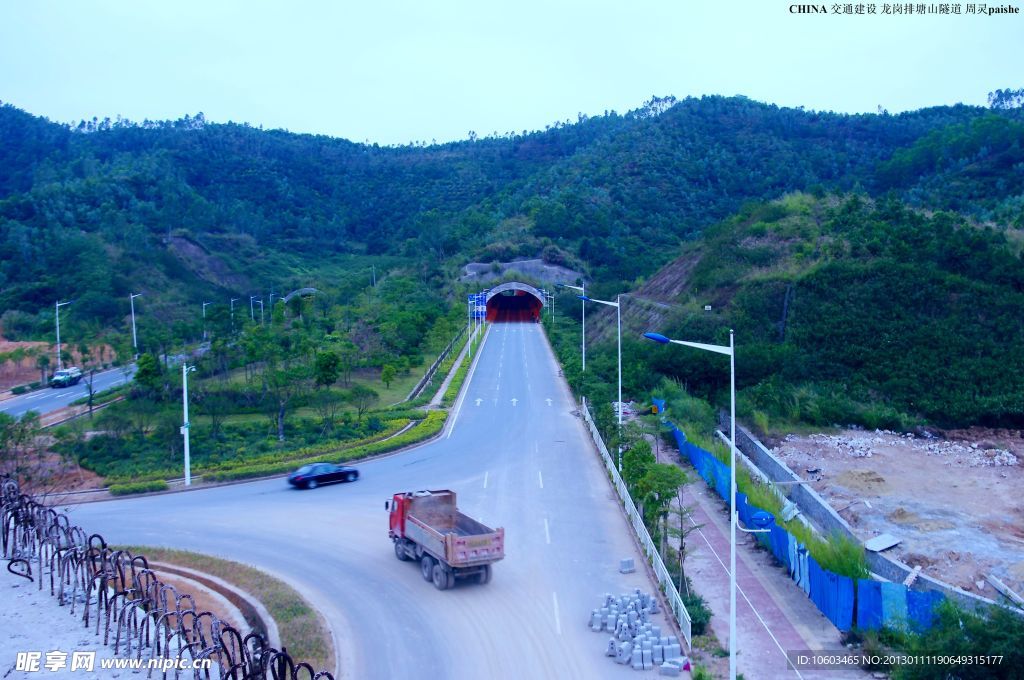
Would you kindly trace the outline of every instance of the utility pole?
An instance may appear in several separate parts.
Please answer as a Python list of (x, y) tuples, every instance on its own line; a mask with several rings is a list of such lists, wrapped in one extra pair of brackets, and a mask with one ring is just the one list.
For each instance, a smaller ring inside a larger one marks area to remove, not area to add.
[(250, 305), (251, 321), (254, 322), (254, 308), (253, 304), (256, 297), (257, 296), (250, 296)]
[(56, 332), (57, 371), (62, 369), (61, 347), (59, 321), (59, 307), (71, 304), (71, 301), (61, 303), (58, 300), (55, 304)]
[(261, 310), (261, 328), (264, 324), (264, 304), (262, 298), (256, 301), (260, 306)]
[(239, 298), (230, 298), (230, 313), (232, 333), (234, 332), (234, 323), (233, 308), (234, 302), (239, 300)]
[(142, 295), (141, 293), (137, 294), (130, 294), (130, 299), (132, 323), (134, 358), (138, 360), (138, 349), (137, 342), (136, 325), (134, 307), (134, 299)]
[(372, 277), (372, 285), (375, 289), (376, 286), (375, 267), (375, 266), (376, 265), (371, 265)]
[(206, 306), (213, 303), (207, 302), (203, 302), (202, 305), (203, 329), (203, 336), (204, 342), (207, 338), (206, 319)]
[(190, 424), (188, 412), (188, 390), (187, 381), (189, 372), (195, 371), (195, 367), (182, 363), (183, 390), (183, 425), (180, 431), (184, 438), (184, 472), (185, 486), (191, 486), (190, 455)]

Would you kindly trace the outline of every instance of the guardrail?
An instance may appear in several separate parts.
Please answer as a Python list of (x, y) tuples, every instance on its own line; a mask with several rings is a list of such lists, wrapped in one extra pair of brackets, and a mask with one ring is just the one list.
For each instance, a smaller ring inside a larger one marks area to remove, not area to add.
[(417, 383), (404, 401), (409, 401), (418, 397), (428, 383), (429, 383), (437, 369), (446, 358), (466, 330), (463, 326), (455, 336), (442, 351), (421, 379)]
[(607, 448), (597, 429), (584, 397), (581, 402), (581, 411), (595, 445), (600, 453), (618, 494), (631, 525), (656, 576), (688, 648), (692, 648), (691, 619), (675, 584), (664, 563), (654, 542), (651, 537)]

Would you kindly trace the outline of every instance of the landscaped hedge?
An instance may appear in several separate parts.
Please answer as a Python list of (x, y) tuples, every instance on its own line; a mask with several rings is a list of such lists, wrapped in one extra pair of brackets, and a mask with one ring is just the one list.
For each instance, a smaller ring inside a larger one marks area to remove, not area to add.
[(447, 411), (431, 411), (426, 415), (425, 419), (407, 431), (389, 439), (347, 449), (332, 455), (325, 455), (299, 460), (286, 460), (261, 464), (249, 464), (228, 469), (223, 469), (203, 474), (205, 481), (226, 481), (281, 474), (293, 470), (298, 462), (305, 464), (321, 462), (334, 462), (355, 460), (392, 451), (427, 440), (440, 432), (443, 428), (448, 416)]
[[(245, 467), (284, 463), (289, 466), (315, 458), (319, 460), (330, 460), (349, 449), (372, 444), (395, 434), (412, 422), (411, 418), (399, 418), (382, 422), (383, 429), (368, 437), (345, 442), (333, 441), (308, 446), (261, 454), (242, 459), (234, 459), (215, 464), (193, 464), (193, 471), (208, 478), (210, 474)], [(104, 478), (107, 483), (116, 485), (150, 480), (163, 479), (181, 473), (179, 468), (167, 468), (143, 471), (127, 476), (109, 476)], [(413, 412), (418, 419), (423, 417), (423, 412)]]
[[(467, 375), (469, 368), (472, 363), (470, 354), (466, 354), (463, 359), (447, 388), (442, 401), (442, 406), (447, 408), (452, 406)], [(473, 349), (478, 348), (483, 338), (483, 334), (476, 336), (473, 342)]]
[(109, 494), (116, 496), (168, 490), (168, 486), (166, 482), (162, 480), (149, 481), (120, 484), (114, 484), (109, 487)]

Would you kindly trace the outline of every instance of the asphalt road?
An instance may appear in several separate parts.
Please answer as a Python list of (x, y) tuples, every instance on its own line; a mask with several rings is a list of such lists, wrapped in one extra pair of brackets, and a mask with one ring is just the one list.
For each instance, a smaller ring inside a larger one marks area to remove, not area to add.
[[(30, 410), (42, 414), (67, 406), (73, 401), (88, 396), (88, 389), (86, 384), (88, 377), (84, 376), (79, 384), (64, 388), (44, 388), (0, 402), (0, 411), (17, 418)], [(99, 392), (129, 382), (134, 372), (134, 366), (127, 375), (121, 367), (95, 374), (94, 381), (94, 391)]]
[[(607, 635), (588, 631), (589, 614), (605, 592), (624, 593), (636, 587), (653, 592), (598, 458), (589, 442), (539, 325), (526, 323), (491, 326), (477, 365), (442, 438), (415, 449), (360, 465), (360, 481), (299, 492), (278, 479), (180, 493), (83, 505), (70, 509), (73, 521), (115, 543), (159, 545), (194, 550), (249, 563), (290, 581), (322, 610), (335, 632), (344, 678), (604, 678), (633, 676), (633, 671), (603, 656)], [(399, 490), (456, 489), (462, 510), (491, 526), (505, 526), (507, 559), (496, 564), (489, 585), (459, 583), (453, 590), (439, 591), (421, 578), (417, 564), (397, 561), (389, 538), (384, 501)], [(629, 575), (618, 574), (619, 559), (633, 556), (642, 571)]]

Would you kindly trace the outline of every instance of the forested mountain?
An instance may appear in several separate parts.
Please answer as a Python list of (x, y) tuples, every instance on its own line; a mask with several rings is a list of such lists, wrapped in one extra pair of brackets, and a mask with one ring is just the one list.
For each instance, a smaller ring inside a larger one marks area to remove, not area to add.
[(748, 201), (770, 200), (791, 191), (892, 193), (916, 207), (953, 209), (976, 221), (1020, 227), (1024, 184), (1024, 119), (1020, 108), (938, 107), (897, 115), (848, 115), (780, 108), (738, 97), (656, 99), (625, 115), (610, 113), (537, 131), (430, 146), (381, 147), (325, 137), (207, 122), (201, 114), (171, 122), (94, 121), (62, 126), (4, 104), (0, 111), (0, 309), (35, 316), (59, 299), (77, 298), (76, 313), (104, 325), (123, 325), (128, 292), (147, 287), (150, 301), (172, 316), (182, 303), (325, 279), (377, 263), (415, 276), (440, 291), (464, 262), (539, 255), (580, 266), (609, 289), (622, 289), (674, 258), (680, 244), (736, 212)]
[[(770, 203), (748, 205), (728, 219), (707, 229), (700, 239), (685, 246), (681, 256), (624, 299), (625, 375), (629, 392), (641, 393), (661, 375), (682, 376), (707, 396), (728, 391), (728, 374), (721, 361), (704, 353), (657, 346), (639, 338), (644, 331), (657, 330), (677, 338), (728, 344), (728, 328), (735, 329), (737, 382), (742, 413), (752, 420), (906, 428), (921, 420), (941, 425), (986, 424), (1019, 427), (1024, 423), (1024, 275), (1021, 233), (975, 226), (953, 213), (923, 214), (894, 199), (791, 194)], [(601, 335), (614, 337), (614, 317), (588, 319), (588, 340), (593, 343)], [(613, 356), (602, 364), (589, 358), (607, 387), (614, 384)], [(566, 361), (568, 378), (575, 379), (576, 362)]]

